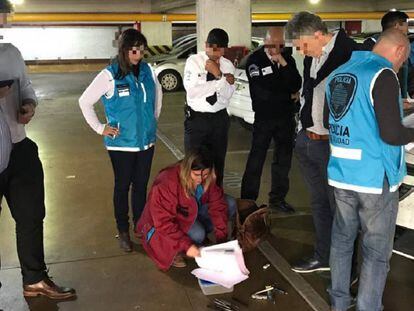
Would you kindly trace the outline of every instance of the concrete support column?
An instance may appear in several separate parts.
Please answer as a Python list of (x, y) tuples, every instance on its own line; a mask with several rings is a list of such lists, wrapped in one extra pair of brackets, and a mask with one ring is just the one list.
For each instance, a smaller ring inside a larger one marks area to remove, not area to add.
[(381, 32), (382, 30), (381, 21), (379, 20), (363, 20), (361, 24), (361, 32), (365, 33), (368, 32)]
[(147, 39), (149, 46), (156, 45), (172, 45), (172, 22), (141, 22), (141, 30)]
[(214, 28), (222, 28), (229, 34), (229, 46), (245, 46), (250, 48), (251, 42), (251, 30), (252, 26), (251, 17), (251, 0), (197, 0), (196, 4), (197, 20), (197, 46), (199, 51), (205, 50), (205, 42), (209, 31)]

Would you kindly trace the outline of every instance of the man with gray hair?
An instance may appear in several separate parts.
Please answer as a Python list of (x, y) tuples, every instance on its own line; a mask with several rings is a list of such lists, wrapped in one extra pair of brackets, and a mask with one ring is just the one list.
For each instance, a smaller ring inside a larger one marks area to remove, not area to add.
[(323, 111), (325, 96), (325, 82), (329, 74), (338, 67), (348, 61), (353, 50), (357, 48), (357, 44), (347, 37), (344, 30), (329, 32), (327, 27), (320, 17), (308, 12), (299, 12), (288, 23), (286, 27), (286, 38), (291, 40), (300, 52), (305, 55), (303, 79), (303, 90), (301, 95), (300, 128), (296, 141), (295, 150), (303, 175), (311, 196), (311, 207), (316, 237), (314, 254), (308, 258), (302, 260), (293, 266), (292, 270), (299, 273), (307, 273), (317, 271), (328, 271), (331, 240), (331, 230), (334, 211), (333, 189), (327, 183), (327, 166), (330, 152), (328, 130), (323, 127)]
[(398, 188), (407, 172), (404, 160), (404, 145), (414, 141), (414, 128), (405, 128), (402, 124), (402, 102), (398, 80), (396, 74), (408, 57), (410, 48), (407, 36), (397, 29), (389, 29), (382, 33), (372, 52), (364, 51), (354, 51), (349, 62), (340, 67), (329, 76), (326, 83), (326, 98), (327, 106), (324, 123), (330, 130), (331, 155), (328, 166), (328, 182), (334, 189), (336, 208), (332, 231), (332, 241), (330, 261), (332, 284), (329, 290), (333, 311), (345, 311), (349, 306), (351, 298), (349, 289), (354, 242), (360, 229), (362, 242), (362, 261), (357, 301), (357, 310), (382, 311), (382, 296), (389, 268), (389, 262), (392, 252), (399, 197)]

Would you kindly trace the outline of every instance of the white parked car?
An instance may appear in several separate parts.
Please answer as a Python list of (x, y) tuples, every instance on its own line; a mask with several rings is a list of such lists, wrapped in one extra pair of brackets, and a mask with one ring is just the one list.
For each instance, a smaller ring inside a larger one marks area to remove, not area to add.
[[(249, 128), (254, 122), (254, 113), (252, 109), (252, 104), (249, 89), (249, 85), (247, 76), (245, 70), (247, 59), (250, 54), (243, 58), (239, 65), (236, 69), (235, 77), (235, 81), (236, 89), (230, 101), (229, 106), (227, 110), (230, 116), (233, 116), (239, 118), (242, 124)], [(299, 53), (294, 50), (293, 55), (298, 69), (301, 76), (303, 72), (303, 57)]]
[(152, 65), (155, 72), (162, 87), (164, 92), (171, 92), (176, 91), (182, 88), (182, 81), (186, 59), (191, 55), (197, 53), (197, 40), (190, 40), (190, 41), (175, 48), (168, 53), (163, 55), (159, 55), (159, 57), (148, 60), (148, 62)]

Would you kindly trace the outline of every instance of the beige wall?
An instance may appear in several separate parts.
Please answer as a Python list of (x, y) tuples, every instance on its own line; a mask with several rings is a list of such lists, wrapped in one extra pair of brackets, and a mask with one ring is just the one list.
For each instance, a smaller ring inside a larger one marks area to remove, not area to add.
[(375, 5), (375, 9), (378, 10), (383, 11), (387, 11), (390, 9), (395, 8), (401, 10), (405, 10), (409, 9), (410, 10), (414, 10), (414, 1), (410, 0), (411, 1), (391, 1), (377, 0)]
[(25, 13), (56, 12), (54, 13), (62, 12), (60, 13), (71, 12), (139, 12), (146, 13), (151, 11), (151, 7), (150, 0), (25, 0), (24, 4), (15, 7), (15, 12)]

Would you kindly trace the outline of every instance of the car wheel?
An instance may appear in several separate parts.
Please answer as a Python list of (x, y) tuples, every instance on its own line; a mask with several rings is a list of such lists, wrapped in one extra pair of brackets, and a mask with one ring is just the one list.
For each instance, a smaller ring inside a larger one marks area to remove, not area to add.
[(158, 75), (158, 79), (161, 85), (164, 92), (173, 92), (179, 90), (182, 86), (182, 80), (180, 75), (177, 71), (173, 70), (164, 70)]

